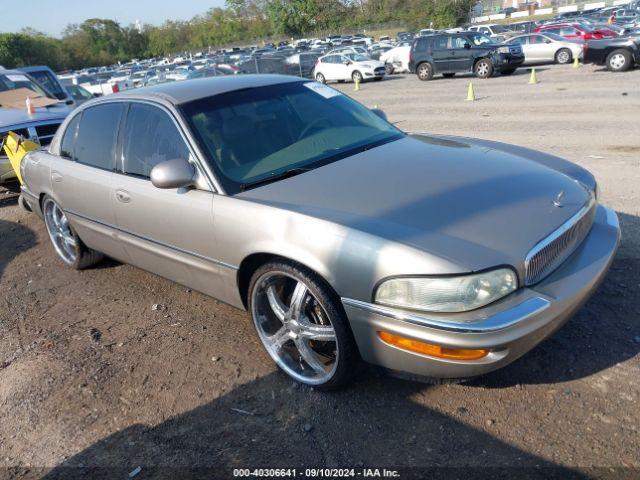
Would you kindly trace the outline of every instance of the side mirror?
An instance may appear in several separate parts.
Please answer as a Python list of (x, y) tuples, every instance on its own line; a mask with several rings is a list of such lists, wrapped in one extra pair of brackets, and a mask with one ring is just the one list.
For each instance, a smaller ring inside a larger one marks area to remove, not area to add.
[(468, 50), (469, 49), (471, 49), (471, 45), (469, 43), (465, 43), (464, 46), (464, 48)]
[(546, 44), (551, 44), (552, 42), (552, 41), (548, 39), (546, 40), (545, 41)]
[(374, 108), (370, 110), (376, 115), (383, 119), (383, 120), (388, 121), (388, 119), (386, 114), (382, 109), (376, 108)]
[(345, 60), (344, 59), (343, 64), (347, 66), (351, 64), (351, 61), (347, 60)]
[(157, 188), (166, 189), (170, 189), (187, 187), (193, 185), (195, 173), (195, 167), (185, 159), (174, 159), (162, 162), (153, 167), (150, 175), (152, 184)]

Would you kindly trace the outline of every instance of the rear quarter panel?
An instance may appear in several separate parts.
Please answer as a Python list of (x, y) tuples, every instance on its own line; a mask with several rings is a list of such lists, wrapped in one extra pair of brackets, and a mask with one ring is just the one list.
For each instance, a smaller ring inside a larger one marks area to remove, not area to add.
[[(51, 180), (51, 163), (54, 157), (45, 150), (38, 150), (30, 153), (23, 160), (24, 184), (29, 192), (39, 199), (44, 194), (53, 195)], [(41, 214), (39, 204), (36, 209), (36, 213)]]

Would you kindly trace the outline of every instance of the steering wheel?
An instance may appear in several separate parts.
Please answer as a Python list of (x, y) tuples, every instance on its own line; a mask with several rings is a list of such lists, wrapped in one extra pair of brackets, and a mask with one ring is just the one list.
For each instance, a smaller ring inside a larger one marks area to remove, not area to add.
[(306, 126), (298, 136), (297, 140), (300, 140), (305, 137), (308, 133), (314, 129), (319, 127), (323, 124), (330, 128), (333, 124), (329, 119), (325, 118), (321, 118), (315, 120)]

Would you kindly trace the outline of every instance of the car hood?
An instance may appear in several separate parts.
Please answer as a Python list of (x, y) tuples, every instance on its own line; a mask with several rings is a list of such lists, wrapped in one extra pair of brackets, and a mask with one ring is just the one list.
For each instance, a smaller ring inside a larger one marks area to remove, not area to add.
[[(524, 259), (531, 248), (574, 215), (589, 200), (589, 191), (574, 178), (551, 167), (557, 162), (560, 169), (569, 172), (572, 168), (588, 182), (591, 175), (579, 167), (555, 157), (525, 149), (496, 143), (451, 137), (409, 136), (296, 176), (241, 193), (237, 197), (318, 218), (424, 251), (459, 265), (462, 271), (475, 271), (506, 264), (513, 266), (522, 274)], [(554, 207), (554, 200), (561, 194), (563, 207)]]
[(6, 108), (0, 107), (0, 129), (6, 130), (7, 127), (35, 123), (39, 123), (50, 120), (62, 120), (70, 113), (71, 109), (67, 106), (61, 103), (47, 107), (36, 108), (36, 112), (31, 115), (27, 113), (26, 108), (22, 109), (12, 108)]
[(380, 67), (384, 67), (384, 64), (378, 61), (374, 60), (366, 60), (368, 61), (364, 61), (354, 62), (354, 64), (358, 66), (365, 67), (373, 69)]

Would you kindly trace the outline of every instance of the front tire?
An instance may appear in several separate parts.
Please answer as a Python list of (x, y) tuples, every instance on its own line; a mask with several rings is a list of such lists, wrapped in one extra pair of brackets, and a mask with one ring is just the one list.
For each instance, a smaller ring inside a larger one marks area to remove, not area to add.
[(299, 383), (326, 390), (342, 387), (349, 384), (360, 361), (356, 345), (338, 296), (317, 274), (293, 262), (278, 261), (268, 263), (257, 269), (250, 280), (248, 306), (258, 335), (268, 353), (282, 371)]
[(355, 83), (362, 83), (363, 79), (362, 73), (356, 70), (352, 74), (352, 81)]
[(77, 270), (85, 269), (99, 262), (103, 258), (103, 254), (87, 247), (82, 241), (69, 223), (63, 210), (54, 199), (47, 195), (42, 202), (42, 210), (48, 234), (56, 252), (64, 263)]
[(484, 79), (489, 78), (493, 75), (494, 68), (492, 62), (488, 59), (481, 59), (474, 65), (474, 72), (476, 77)]
[(573, 58), (572, 53), (569, 49), (565, 48), (561, 48), (563, 49), (559, 49), (556, 53), (555, 58), (556, 63), (561, 64), (568, 64), (568, 63), (572, 62)]
[(631, 55), (628, 50), (622, 49), (617, 49), (609, 54), (606, 60), (606, 64), (608, 69), (613, 72), (620, 72), (628, 70), (631, 66)]
[(433, 69), (431, 65), (427, 62), (423, 62), (417, 66), (416, 71), (418, 78), (422, 81), (427, 81), (433, 79)]

